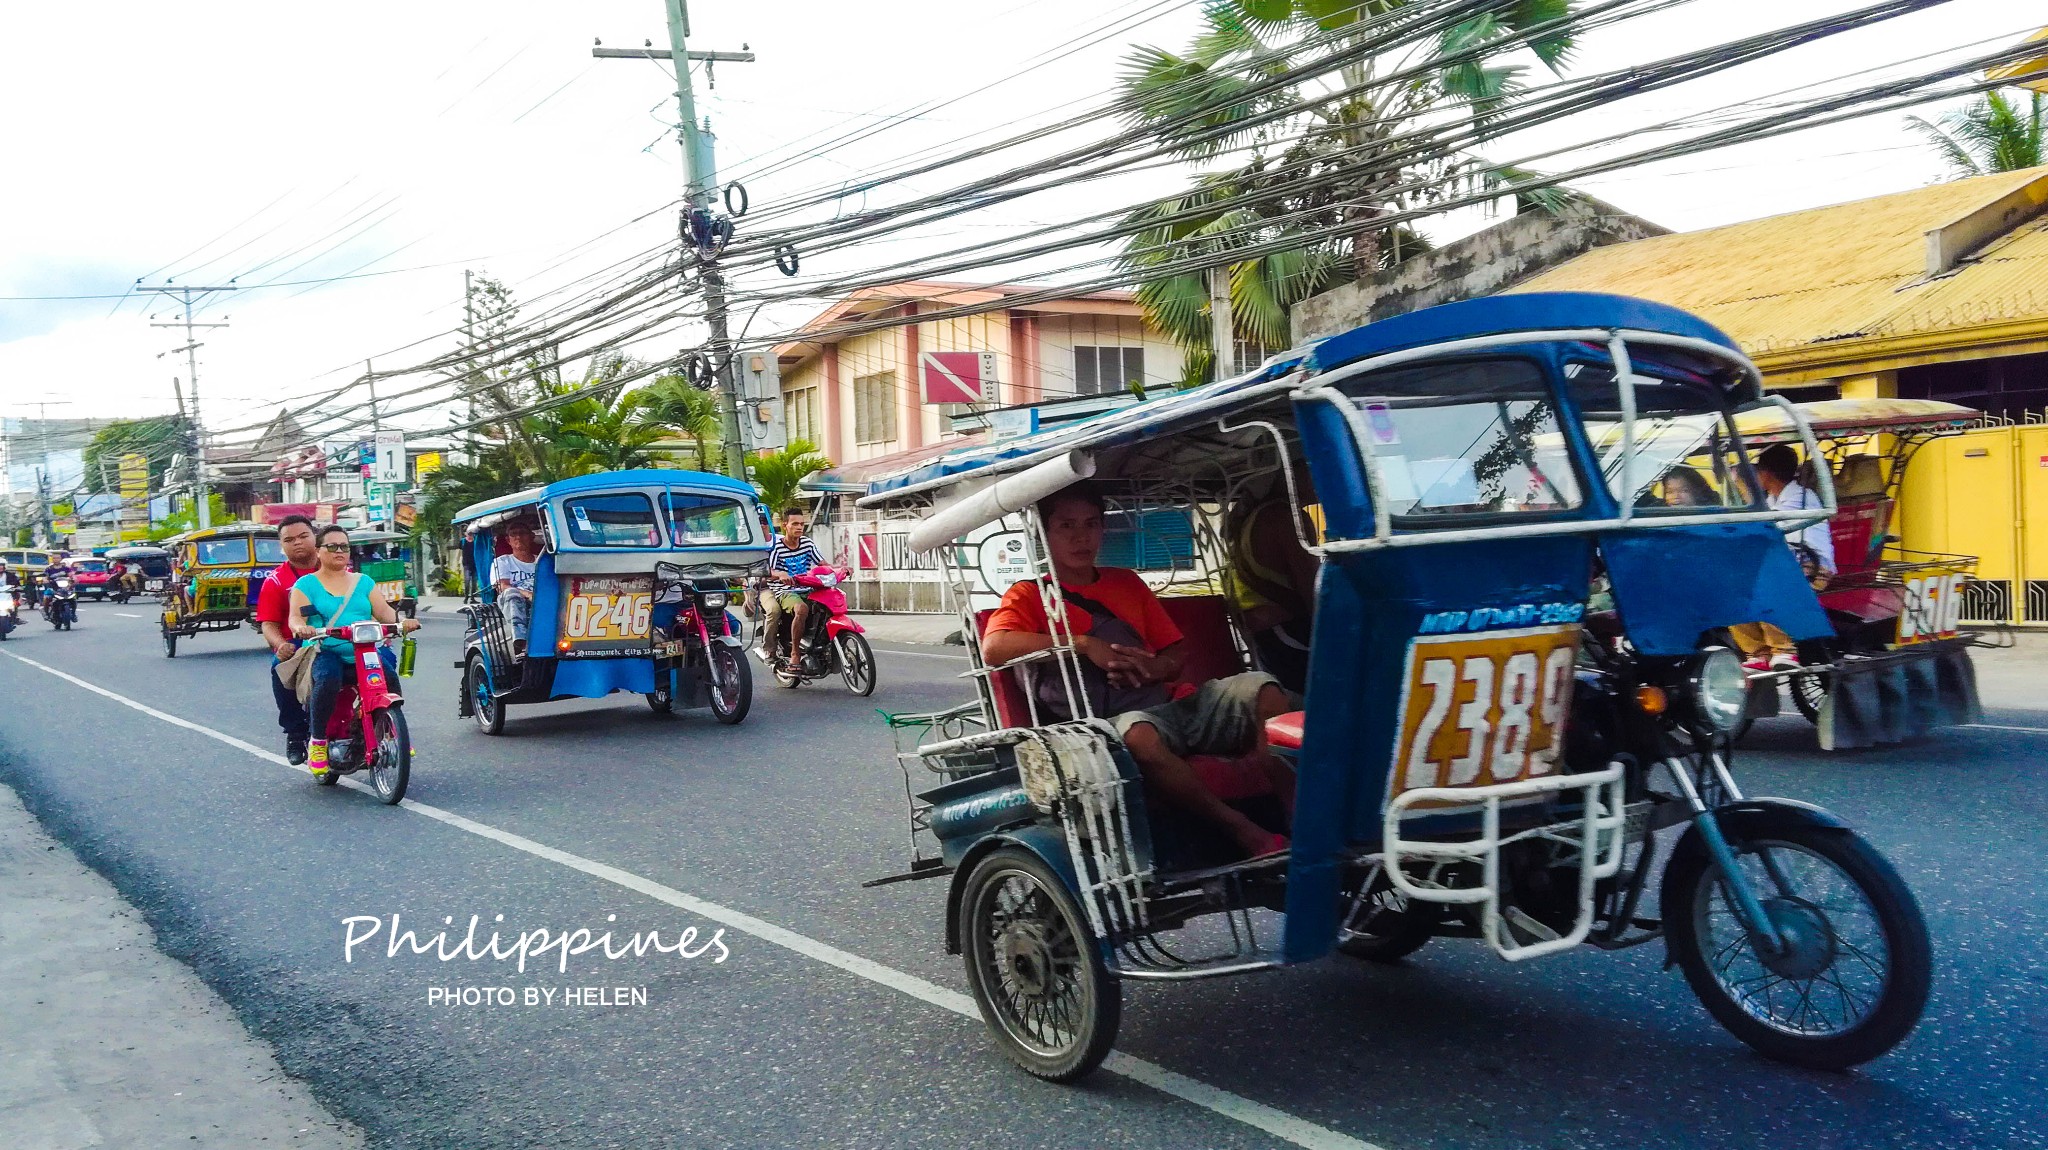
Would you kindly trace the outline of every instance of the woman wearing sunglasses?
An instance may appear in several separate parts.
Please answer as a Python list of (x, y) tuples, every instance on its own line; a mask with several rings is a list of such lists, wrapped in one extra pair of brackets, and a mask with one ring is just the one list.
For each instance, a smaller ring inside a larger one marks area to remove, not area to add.
[[(344, 640), (319, 636), (327, 629), (371, 621), (399, 624), (402, 631), (413, 631), (420, 625), (414, 620), (401, 620), (369, 577), (349, 570), (350, 550), (347, 530), (337, 525), (322, 528), (317, 535), (319, 569), (294, 583), (291, 593), (292, 634), (304, 641), (319, 637), (319, 650), (314, 660), (308, 709), (311, 738), (308, 757), (311, 773), (319, 779), (328, 773), (327, 729), (333, 706), (343, 687), (354, 680), (354, 647)], [(388, 683), (397, 682), (396, 655), (387, 645), (378, 648)]]

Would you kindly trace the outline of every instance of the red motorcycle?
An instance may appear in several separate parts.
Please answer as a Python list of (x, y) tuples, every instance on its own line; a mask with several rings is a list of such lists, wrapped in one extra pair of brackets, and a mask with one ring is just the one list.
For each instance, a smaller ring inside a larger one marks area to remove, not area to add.
[(877, 685), (874, 655), (860, 624), (847, 615), (845, 595), (838, 584), (852, 574), (847, 568), (819, 565), (793, 579), (793, 587), (810, 601), (804, 635), (787, 640), (770, 667), (780, 685), (792, 689), (804, 683), (839, 673), (850, 690), (860, 696), (871, 695)]
[[(326, 733), (328, 740), (328, 773), (315, 779), (320, 785), (333, 786), (341, 775), (368, 770), (376, 794), (387, 806), (399, 803), (408, 785), (412, 749), (400, 699), (394, 699), (377, 646), (385, 639), (401, 633), (401, 625), (367, 621), (323, 630), (322, 635), (351, 643), (356, 674), (354, 685), (344, 685), (331, 714)], [(401, 656), (400, 673), (410, 673), (409, 660)]]

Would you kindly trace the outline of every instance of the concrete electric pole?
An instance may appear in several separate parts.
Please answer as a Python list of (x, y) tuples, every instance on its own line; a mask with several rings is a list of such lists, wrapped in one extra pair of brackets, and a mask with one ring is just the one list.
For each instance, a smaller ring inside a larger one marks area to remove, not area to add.
[(693, 238), (692, 220), (710, 221), (717, 182), (712, 136), (697, 117), (689, 63), (751, 62), (756, 58), (752, 52), (692, 52), (687, 49), (688, 20), (685, 0), (666, 0), (670, 48), (665, 54), (653, 49), (592, 49), (597, 58), (661, 59), (665, 55), (675, 69), (686, 182), (686, 206), (680, 231), (685, 252), (694, 252), (704, 292), (710, 338), (709, 355), (715, 370), (728, 475), (746, 480), (745, 450), (740, 437), (737, 391), (738, 375), (731, 344), (725, 286), (717, 261), (720, 243), (709, 245)]
[(194, 298), (217, 292), (239, 290), (231, 281), (227, 286), (146, 286), (138, 283), (136, 290), (162, 294), (181, 300), (183, 315), (182, 322), (152, 323), (152, 327), (183, 327), (186, 337), (185, 345), (160, 354), (184, 351), (188, 360), (187, 380), (191, 388), (189, 413), (194, 445), (193, 486), (198, 527), (210, 527), (210, 501), (207, 484), (204, 435), (201, 419), (196, 357), (196, 350), (203, 346), (194, 339), (195, 329), (228, 327), (227, 323), (193, 323)]

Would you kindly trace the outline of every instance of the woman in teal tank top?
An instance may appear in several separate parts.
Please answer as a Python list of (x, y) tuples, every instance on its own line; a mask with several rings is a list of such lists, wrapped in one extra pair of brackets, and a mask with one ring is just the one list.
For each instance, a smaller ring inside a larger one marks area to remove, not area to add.
[[(401, 624), (407, 631), (416, 628), (416, 622), (401, 619), (369, 577), (349, 570), (350, 550), (347, 530), (331, 525), (318, 531), (318, 570), (295, 581), (290, 598), (291, 631), (300, 641), (313, 640), (320, 644), (312, 669), (312, 686), (308, 703), (309, 731), (308, 766), (317, 779), (327, 773), (327, 731), (333, 708), (343, 687), (354, 681), (354, 646), (347, 641), (319, 636), (324, 629), (371, 621)], [(396, 656), (387, 645), (377, 648), (389, 683), (397, 681)]]

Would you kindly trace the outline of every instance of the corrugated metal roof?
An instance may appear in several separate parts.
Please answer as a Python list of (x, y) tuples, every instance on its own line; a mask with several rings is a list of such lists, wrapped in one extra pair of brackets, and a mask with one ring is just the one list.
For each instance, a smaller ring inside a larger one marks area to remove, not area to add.
[(1595, 250), (1513, 288), (1513, 292), (1594, 291), (1634, 295), (1685, 308), (1730, 334), (1750, 355), (1777, 355), (1842, 341), (1972, 329), (2012, 320), (2048, 319), (2048, 214), (2037, 215), (1971, 254), (1954, 272), (1927, 279), (1926, 234), (2035, 181), (2048, 180), (2048, 166), (1950, 182), (1902, 193), (1699, 231), (1652, 238)]

